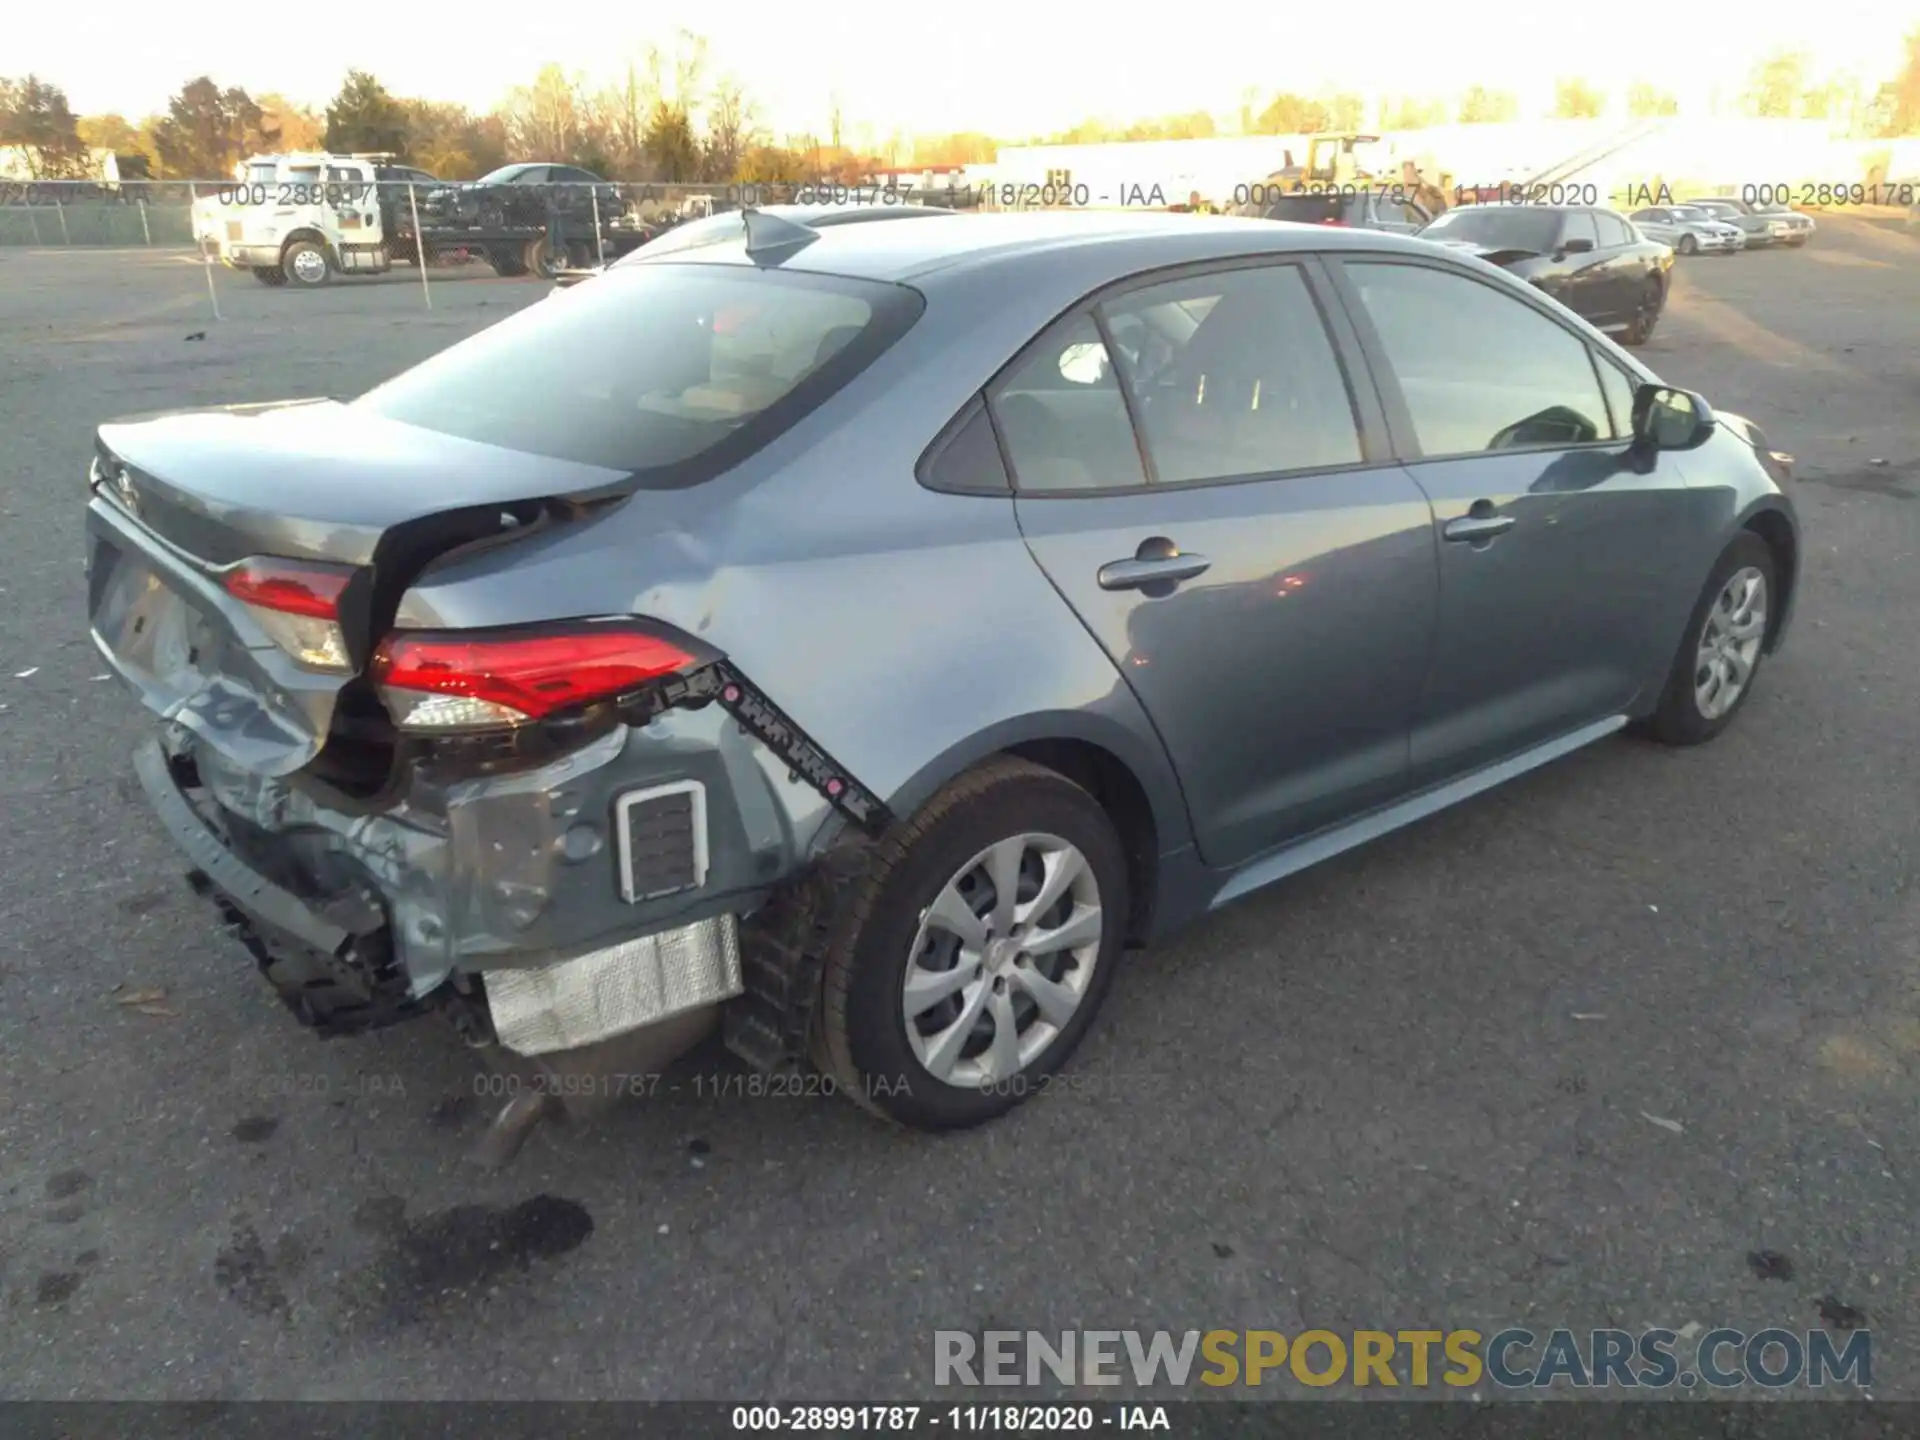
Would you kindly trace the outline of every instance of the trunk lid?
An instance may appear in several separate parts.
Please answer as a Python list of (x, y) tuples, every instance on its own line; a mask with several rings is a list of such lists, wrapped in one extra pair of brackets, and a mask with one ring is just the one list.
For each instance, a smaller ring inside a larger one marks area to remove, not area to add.
[[(106, 659), (157, 715), (194, 733), (232, 762), (259, 775), (282, 776), (307, 766), (366, 699), (353, 689), (408, 584), (435, 558), (465, 545), (539, 531), (554, 521), (619, 501), (633, 490), (632, 476), (605, 468), (518, 452), (393, 421), (328, 399), (170, 413), (101, 426), (87, 519), (90, 635)], [(352, 573), (338, 606), (349, 666), (324, 671), (299, 664), (222, 581), (238, 562), (262, 557), (327, 564)]]

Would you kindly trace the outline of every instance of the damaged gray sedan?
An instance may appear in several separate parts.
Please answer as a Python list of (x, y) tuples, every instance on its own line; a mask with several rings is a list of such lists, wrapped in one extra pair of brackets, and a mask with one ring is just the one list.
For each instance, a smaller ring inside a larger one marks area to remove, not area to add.
[(1570, 313), (1484, 262), (1385, 234), (1190, 217), (1045, 215), (816, 229), (746, 211), (737, 241), (629, 264), (488, 329), (361, 397), (179, 413), (100, 428), (88, 512), (91, 631), (98, 648), (164, 724), (133, 763), (191, 875), (301, 1022), (340, 1035), (439, 1012), (497, 1061), (543, 1077), (651, 1072), (713, 1030), (760, 1071), (813, 1077), (898, 1120), (935, 1129), (984, 1121), (1041, 1087), (1091, 1024), (1124, 951), (1293, 872), (1633, 724), (1668, 743), (1698, 743), (1730, 724), (1785, 630), (1800, 555), (1786, 464), (1752, 425), (1668, 385)]

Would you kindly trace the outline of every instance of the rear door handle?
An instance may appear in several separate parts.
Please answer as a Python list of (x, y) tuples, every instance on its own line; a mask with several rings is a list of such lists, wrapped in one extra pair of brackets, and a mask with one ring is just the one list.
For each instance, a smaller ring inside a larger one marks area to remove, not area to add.
[(1205, 573), (1212, 563), (1206, 557), (1192, 553), (1152, 554), (1144, 544), (1135, 557), (1110, 562), (1102, 566), (1096, 575), (1100, 588), (1110, 591), (1140, 589), (1157, 585), (1174, 585)]
[(1443, 530), (1444, 538), (1449, 541), (1460, 542), (1484, 541), (1505, 533), (1515, 525), (1517, 519), (1511, 515), (1482, 514), (1470, 514), (1447, 522)]

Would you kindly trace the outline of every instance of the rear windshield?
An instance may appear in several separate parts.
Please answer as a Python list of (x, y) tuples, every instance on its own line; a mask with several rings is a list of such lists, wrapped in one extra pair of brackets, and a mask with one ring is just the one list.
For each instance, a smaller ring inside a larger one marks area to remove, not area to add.
[(1343, 218), (1347, 200), (1336, 194), (1286, 196), (1268, 207), (1264, 218), (1280, 221), (1317, 224)]
[(724, 265), (670, 263), (611, 270), (591, 285), (569, 288), (440, 353), (352, 403), (385, 418), (504, 448), (635, 473), (643, 485), (667, 489), (699, 482), (747, 457), (840, 389), (912, 326), (925, 303), (915, 290), (879, 282)]
[(1519, 249), (1542, 253), (1553, 250), (1562, 218), (1558, 211), (1518, 206), (1484, 205), (1451, 209), (1419, 232), (1423, 238), (1464, 241), (1496, 249)]

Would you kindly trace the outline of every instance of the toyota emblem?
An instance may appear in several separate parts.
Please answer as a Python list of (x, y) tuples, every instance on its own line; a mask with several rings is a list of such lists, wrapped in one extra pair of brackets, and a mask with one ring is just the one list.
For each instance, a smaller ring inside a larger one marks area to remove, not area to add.
[(131, 475), (127, 469), (123, 467), (115, 472), (112, 481), (117, 499), (131, 513), (137, 515), (139, 511), (139, 501), (138, 492)]

